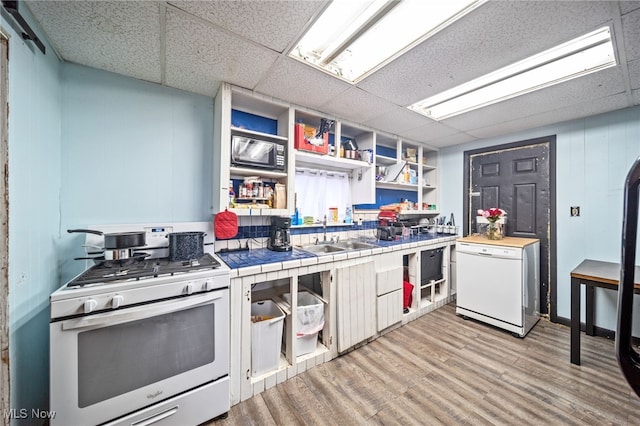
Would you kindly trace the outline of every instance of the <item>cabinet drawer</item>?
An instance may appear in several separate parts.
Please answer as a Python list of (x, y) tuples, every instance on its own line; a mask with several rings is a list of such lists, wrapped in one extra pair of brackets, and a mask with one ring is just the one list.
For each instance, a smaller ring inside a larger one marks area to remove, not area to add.
[(376, 273), (376, 289), (377, 297), (393, 291), (401, 290), (403, 286), (403, 267), (401, 266), (396, 268), (388, 270), (382, 271)]
[(401, 321), (403, 314), (403, 294), (401, 290), (397, 290), (378, 297), (377, 298), (377, 331), (381, 331), (390, 326)]

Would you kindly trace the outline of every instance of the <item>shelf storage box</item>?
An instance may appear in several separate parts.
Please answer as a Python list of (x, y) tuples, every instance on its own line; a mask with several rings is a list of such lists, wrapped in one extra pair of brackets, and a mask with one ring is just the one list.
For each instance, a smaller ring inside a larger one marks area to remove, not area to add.
[[(319, 331), (323, 329), (324, 325), (324, 305), (322, 300), (310, 293), (305, 291), (298, 292), (298, 305), (296, 313), (296, 320), (295, 331), (297, 346), (297, 355), (299, 356), (314, 352), (317, 346), (318, 336)], [(282, 296), (285, 301), (291, 305), (291, 297), (290, 293), (286, 293)], [(285, 325), (288, 334), (291, 325), (288, 321)]]
[(329, 149), (328, 132), (324, 133), (321, 138), (314, 138), (317, 131), (315, 127), (306, 126), (304, 123), (296, 123), (295, 128), (295, 136), (294, 145), (295, 149), (322, 154), (327, 154)]
[(251, 344), (252, 353), (251, 357), (252, 375), (257, 376), (278, 368), (280, 360), (281, 345), (282, 339), (283, 327), (285, 315), (279, 307), (271, 300), (253, 302), (251, 305), (251, 335), (252, 339)]

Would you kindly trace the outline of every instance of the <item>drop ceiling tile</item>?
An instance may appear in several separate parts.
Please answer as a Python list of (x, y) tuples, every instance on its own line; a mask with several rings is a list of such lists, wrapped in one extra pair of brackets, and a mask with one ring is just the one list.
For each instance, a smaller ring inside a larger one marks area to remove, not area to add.
[(387, 101), (370, 94), (356, 87), (352, 87), (350, 90), (346, 91), (335, 97), (325, 104), (321, 106), (321, 110), (334, 114), (338, 117), (352, 121), (356, 123), (362, 123), (393, 109), (395, 105)]
[(532, 55), (593, 30), (610, 19), (611, 12), (608, 2), (585, 2), (557, 1), (549, 2), (527, 1), (510, 2), (490, 2), (486, 3), (450, 27), (442, 31), (359, 83), (359, 87), (399, 105), (407, 105)]
[(623, 16), (622, 19), (623, 34), (627, 61), (630, 61), (640, 59), (640, 9), (639, 9)]
[(555, 109), (551, 109), (537, 114), (519, 118), (488, 126), (466, 131), (470, 134), (479, 138), (487, 138), (512, 133), (523, 130), (586, 117), (628, 107), (628, 100), (625, 92), (600, 99), (596, 102), (588, 101), (578, 104)]
[(306, 107), (318, 109), (335, 97), (351, 88), (351, 85), (296, 60), (285, 57), (281, 57), (270, 71), (256, 87), (255, 90), (261, 93), (291, 102)]
[(429, 143), (433, 140), (443, 138), (460, 132), (458, 130), (447, 126), (441, 123), (433, 122), (427, 125), (415, 128), (404, 130), (399, 132), (399, 136), (415, 141)]
[(640, 9), (640, 1), (620, 1), (619, 4), (620, 4), (620, 8), (621, 14), (625, 14), (637, 9)]
[(245, 38), (282, 53), (299, 34), (307, 23), (325, 2), (321, 1), (169, 1), (170, 4)]
[(428, 144), (434, 147), (443, 148), (449, 146), (457, 145), (470, 142), (478, 139), (477, 138), (465, 133), (460, 132), (451, 135), (440, 138), (434, 139), (429, 141)]
[[(302, 29), (326, 2), (322, 1), (179, 1), (168, 3), (161, 1), (115, 1), (25, 1), (52, 44), (65, 60), (155, 82), (163, 82), (162, 69), (165, 65), (165, 85), (213, 96), (220, 82), (224, 81), (336, 116), (415, 141), (457, 143), (469, 137), (463, 131), (519, 131), (518, 126), (537, 126), (559, 121), (558, 116), (570, 119), (590, 109), (596, 113), (611, 107), (609, 95), (617, 90), (619, 75), (613, 75), (606, 81), (593, 81), (593, 86), (549, 90), (439, 123), (404, 108), (415, 101), (597, 28), (612, 21), (618, 8), (622, 14), (622, 34), (615, 34), (626, 48), (633, 101), (640, 105), (640, 2), (576, 1), (535, 1), (489, 2), (455, 24), (354, 86), (277, 53), (294, 43)], [(166, 63), (161, 56), (161, 19), (165, 6), (167, 11)]]
[(167, 36), (166, 85), (207, 95), (214, 96), (221, 81), (252, 89), (275, 61), (278, 55), (272, 51), (220, 30), (209, 24), (173, 9), (167, 9)]
[(384, 129), (387, 132), (393, 134), (397, 134), (404, 130), (416, 128), (429, 124), (437, 124), (437, 122), (419, 114), (400, 106), (394, 106), (392, 109), (370, 120), (364, 122), (364, 124), (374, 128)]
[(628, 62), (629, 78), (632, 89), (640, 89), (640, 59), (637, 60)]
[(77, 63), (144, 80), (161, 83), (160, 35), (159, 24), (160, 14), (158, 2), (140, 1), (102, 1), (98, 2), (56, 1), (28, 1), (28, 6), (45, 32), (48, 39), (65, 61)]
[(620, 67), (615, 67), (594, 73), (569, 81), (501, 102), (476, 110), (443, 120), (444, 124), (463, 131), (484, 127), (490, 124), (495, 124), (542, 113), (551, 109), (557, 109), (587, 102), (596, 102), (602, 98), (624, 92), (625, 88)]

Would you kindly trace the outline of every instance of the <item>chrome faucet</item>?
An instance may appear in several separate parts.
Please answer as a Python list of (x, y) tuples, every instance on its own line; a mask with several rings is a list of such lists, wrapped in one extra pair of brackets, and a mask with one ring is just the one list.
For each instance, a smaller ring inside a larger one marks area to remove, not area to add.
[(325, 215), (324, 214), (323, 225), (323, 242), (325, 243), (327, 242), (326, 233), (327, 216)]
[[(324, 217), (322, 224), (323, 226), (323, 239), (322, 243), (327, 243), (326, 234), (326, 228), (327, 218), (325, 214)], [(316, 238), (315, 243), (317, 246), (320, 242), (319, 238), (317, 236)]]

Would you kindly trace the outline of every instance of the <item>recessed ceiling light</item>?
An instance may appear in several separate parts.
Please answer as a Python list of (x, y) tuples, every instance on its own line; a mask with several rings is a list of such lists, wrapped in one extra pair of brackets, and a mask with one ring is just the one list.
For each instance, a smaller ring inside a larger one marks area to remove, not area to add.
[(553, 85), (616, 65), (616, 61), (609, 27), (607, 26), (523, 60), (461, 85), (418, 102), (407, 107), (419, 113), (436, 120), (441, 120)]
[(486, 0), (458, 0), (436, 1), (414, 0), (333, 0), (288, 55), (353, 83), (357, 82), (429, 37), (441, 30), (484, 3)]

